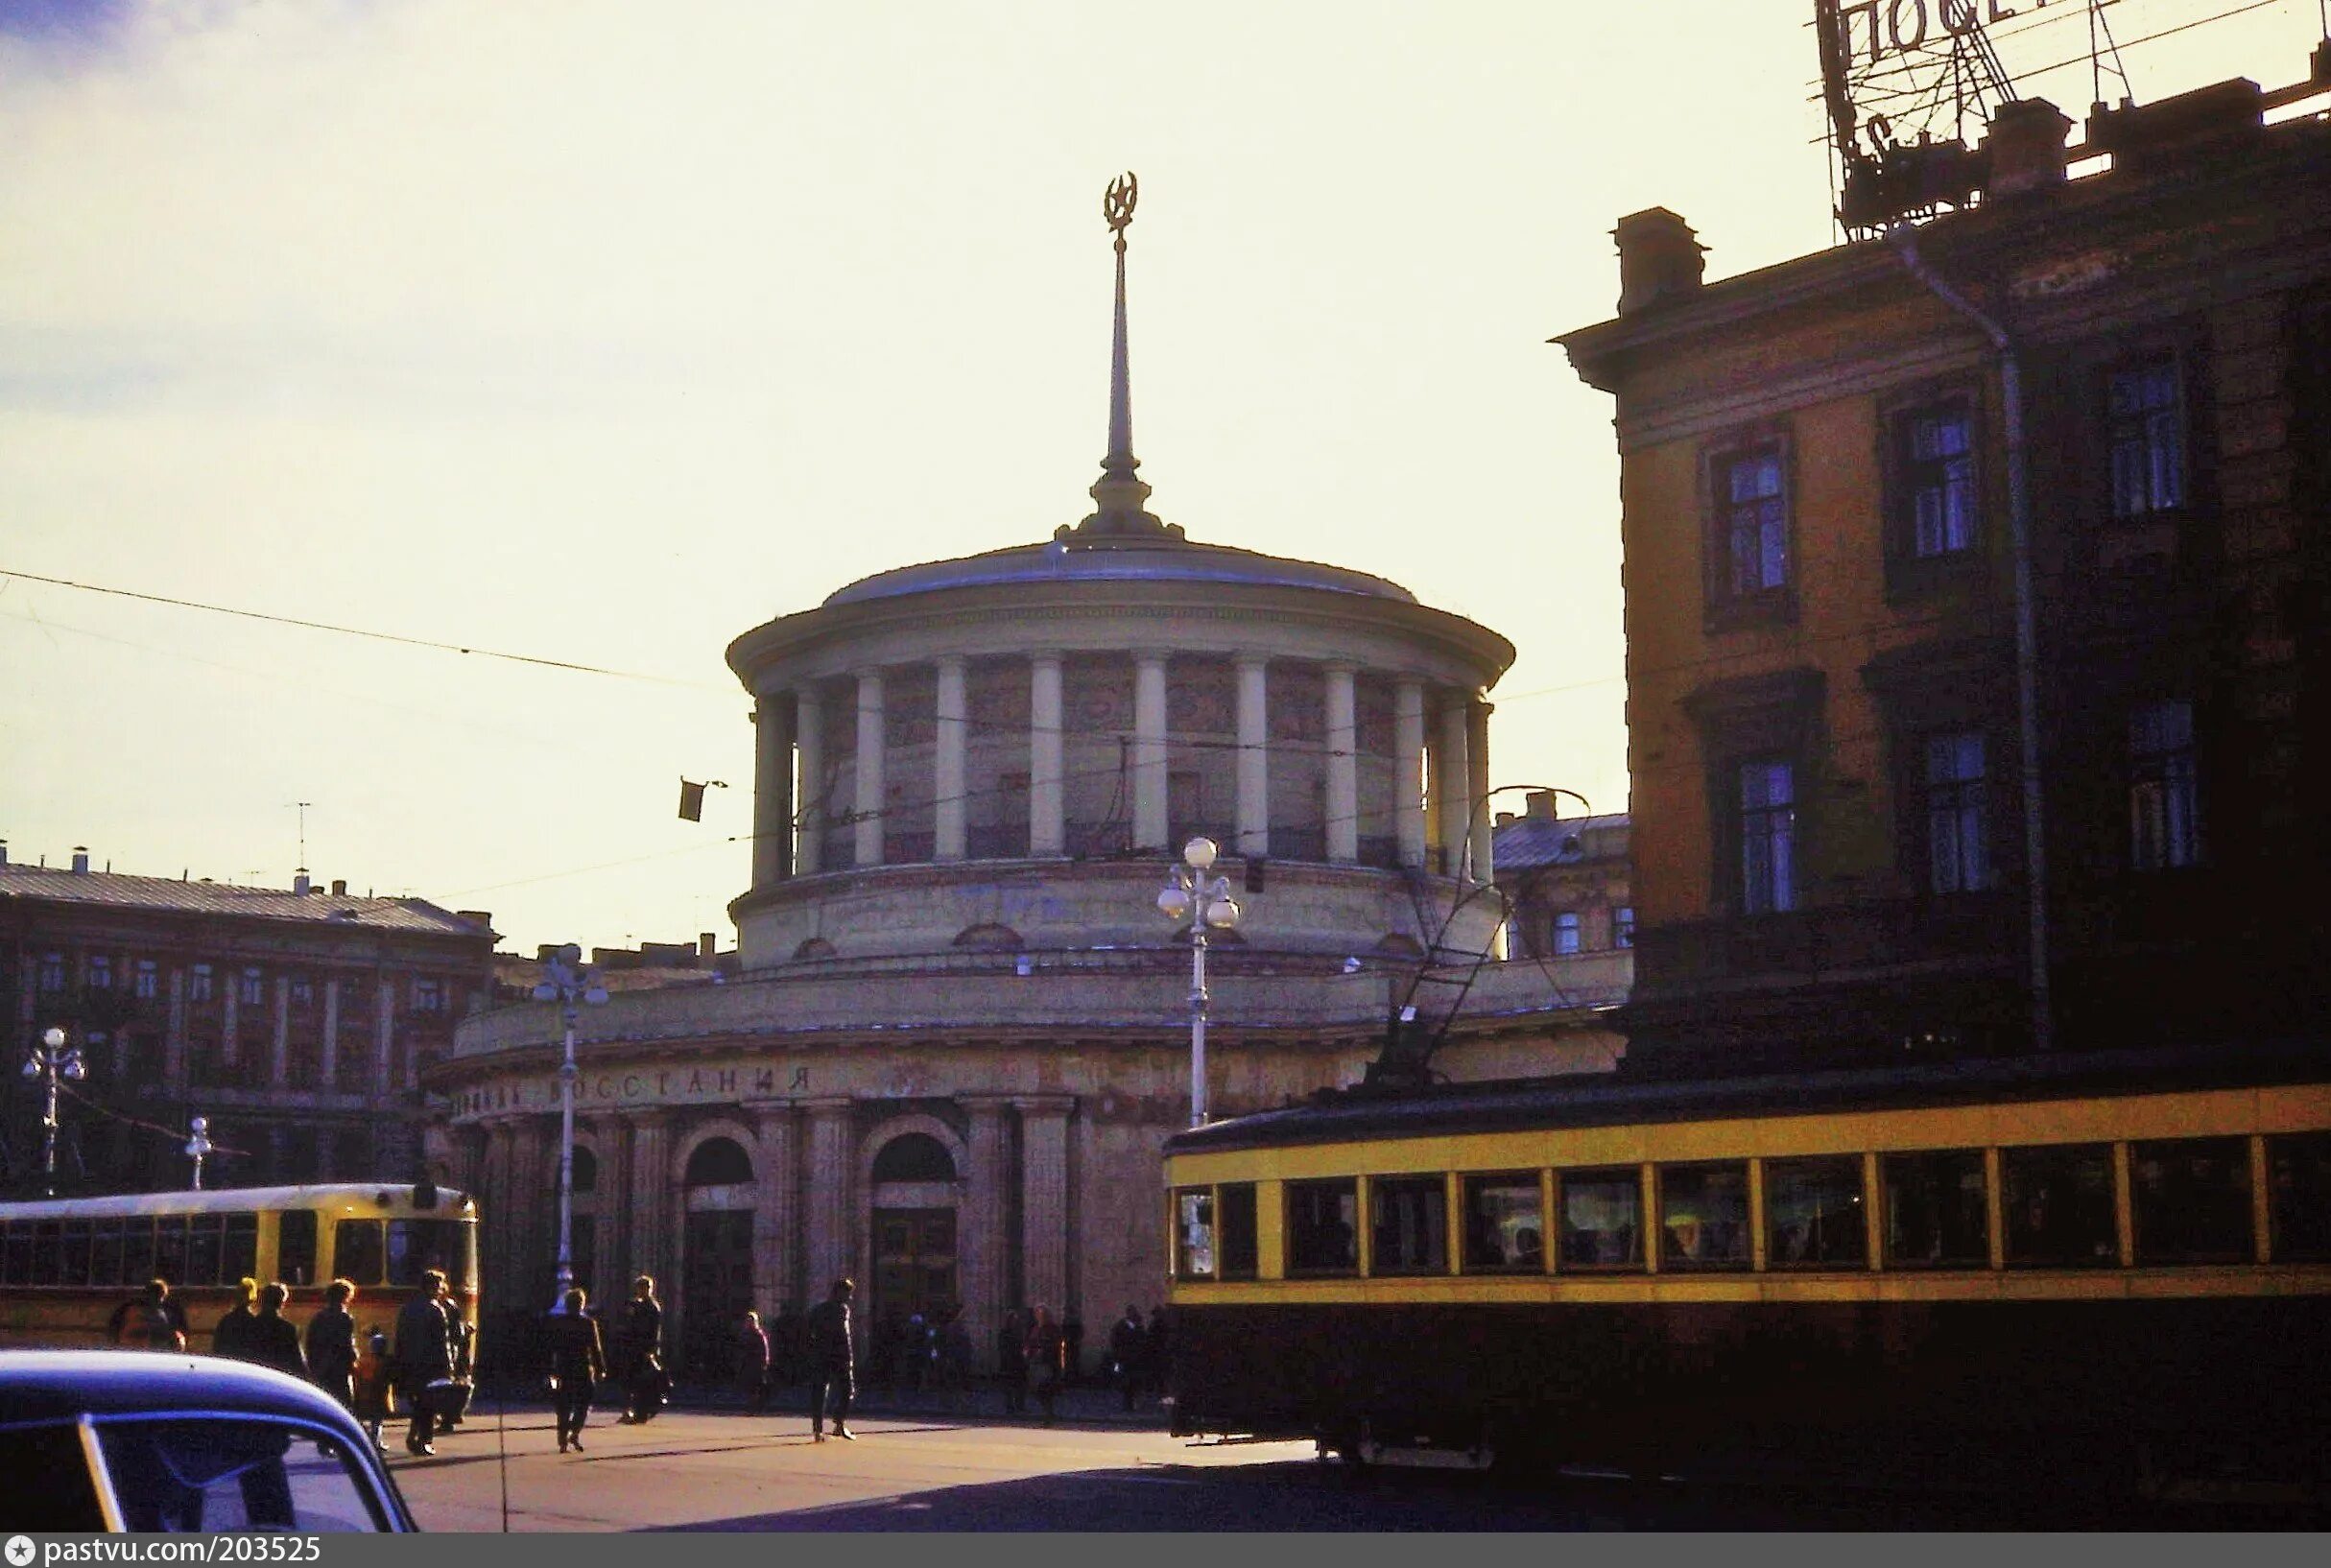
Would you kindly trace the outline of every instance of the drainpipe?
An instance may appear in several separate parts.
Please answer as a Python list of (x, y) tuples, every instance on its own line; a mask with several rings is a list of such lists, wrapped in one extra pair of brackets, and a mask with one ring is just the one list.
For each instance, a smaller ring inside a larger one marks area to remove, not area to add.
[(2007, 331), (1959, 293), (1919, 258), (1911, 226), (1900, 223), (1890, 229), (1887, 237), (1911, 276), (1984, 333), (1997, 355), (2005, 432), (2012, 569), (2022, 807), (2028, 897), (2030, 1023), (2034, 1049), (2044, 1052), (2054, 1048), (2048, 945), (2047, 889), (2037, 704), (2037, 667), (2025, 423), (2017, 351)]

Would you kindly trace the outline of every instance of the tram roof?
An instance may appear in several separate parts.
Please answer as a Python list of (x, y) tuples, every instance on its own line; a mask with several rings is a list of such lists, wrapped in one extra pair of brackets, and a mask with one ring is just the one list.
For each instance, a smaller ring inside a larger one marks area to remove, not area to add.
[(475, 1206), (465, 1192), (439, 1186), (433, 1208), (416, 1205), (412, 1184), (372, 1182), (306, 1184), (262, 1187), (155, 1192), (0, 1203), (0, 1220), (159, 1215), (167, 1213), (202, 1214), (301, 1208), (368, 1209), (455, 1220), (475, 1218)]
[(2105, 1094), (2162, 1093), (2293, 1082), (2331, 1072), (2331, 1040), (2263, 1043), (2239, 1050), (2177, 1048), (1975, 1058), (1904, 1066), (1677, 1080), (1581, 1075), (1402, 1089), (1356, 1087), (1320, 1092), (1312, 1100), (1180, 1132), (1166, 1142), (1168, 1155), (1464, 1132), (1615, 1126), (1895, 1109), (2020, 1099), (2061, 1100)]

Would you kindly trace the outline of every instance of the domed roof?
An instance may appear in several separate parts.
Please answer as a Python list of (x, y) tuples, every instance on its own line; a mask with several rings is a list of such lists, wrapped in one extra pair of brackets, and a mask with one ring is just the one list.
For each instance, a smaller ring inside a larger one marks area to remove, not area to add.
[(1043, 545), (1015, 546), (966, 557), (919, 563), (874, 574), (837, 590), (822, 602), (828, 607), (960, 588), (999, 584), (1154, 582), (1158, 582), (1240, 583), (1310, 589), (1414, 604), (1415, 595), (1388, 580), (1354, 570), (1226, 546), (1197, 543), (1166, 534), (1089, 539), (1069, 535)]

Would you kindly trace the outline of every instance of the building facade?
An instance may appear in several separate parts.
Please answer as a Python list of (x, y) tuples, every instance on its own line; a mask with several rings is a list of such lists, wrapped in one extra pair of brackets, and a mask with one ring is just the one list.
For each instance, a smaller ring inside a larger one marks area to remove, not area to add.
[(2321, 1029), (2323, 808), (2331, 784), (2331, 130), (2320, 111), (2269, 124), (2270, 113), (2331, 87), (2331, 44), (2309, 81), (2272, 94), (2236, 81), (2152, 105), (2099, 109), (2075, 146), (2067, 118), (2038, 100), (2003, 107), (1981, 152), (1987, 183), (1972, 209), (1711, 284), (1693, 230), (1660, 208), (1621, 220), (1619, 316), (1559, 339), (1583, 378), (1616, 396), (1622, 463), (1638, 977), (1627, 1021), (1630, 1059), (1746, 1066), (2198, 1039), (2247, 1040)]
[[(1617, 1049), (1598, 1011), (1558, 1003), (1543, 979), (1486, 1009), (1495, 986), (1422, 986), (1419, 974), (1495, 953), (1503, 921), (1493, 893), (1486, 695), (1513, 656), (1504, 638), (1369, 574), (1192, 540), (1150, 512), (1130, 449), (1121, 291), (1109, 440), (1092, 513), (1045, 541), (880, 573), (736, 638), (728, 663), (754, 701), (758, 761), (751, 884), (734, 902), (741, 973), (581, 1010), (575, 1263), (601, 1300), (643, 1271), (660, 1278), (681, 1364), (712, 1371), (742, 1309), (814, 1301), (836, 1275), (855, 1275), (871, 1322), (961, 1312), (983, 1366), (1011, 1309), (1039, 1303), (1101, 1332), (1125, 1305), (1161, 1300), (1168, 1264), (1160, 1149), (1192, 1114), (1191, 932), (1159, 915), (1158, 895), (1186, 839), (1208, 835), (1244, 917), (1208, 945), (1207, 1100), (1220, 1116), (1354, 1081), (1383, 1048), (1401, 1007), (1444, 1023), (1446, 1071), (1520, 1061), (1541, 1070), (1607, 1067)], [(453, 1101), (441, 1147), (488, 1203), (489, 1273), (546, 1304), (556, 1254), (559, 1018), (554, 1009), (519, 1006), (468, 1020), (431, 1083)]]
[(1558, 815), (1558, 796), (1553, 791), (1531, 791), (1522, 813), (1499, 812), (1493, 825), (1494, 875), (1509, 912), (1509, 946), (1513, 960), (1570, 958), (1588, 953), (1631, 951), (1634, 932), (1630, 866), (1630, 820), (1626, 813), (1564, 818)]
[[(216, 1150), (204, 1167), (210, 1185), (251, 1185), (321, 1180), (412, 1180), (421, 1174), (420, 1074), (449, 1048), (456, 1019), (491, 994), (490, 916), (445, 911), (419, 899), (352, 896), (341, 881), (316, 887), (302, 871), (290, 891), (92, 871), (86, 850), (75, 850), (69, 869), (0, 863), (0, 1016), (8, 1019), (12, 1069), (49, 1027), (62, 1027), (87, 1068), (60, 1114), (59, 1193), (177, 1188), (189, 1182), (188, 1118), (205, 1114)], [(11, 1071), (4, 1127), (10, 1187), (36, 1192), (43, 1149), (36, 1088)]]

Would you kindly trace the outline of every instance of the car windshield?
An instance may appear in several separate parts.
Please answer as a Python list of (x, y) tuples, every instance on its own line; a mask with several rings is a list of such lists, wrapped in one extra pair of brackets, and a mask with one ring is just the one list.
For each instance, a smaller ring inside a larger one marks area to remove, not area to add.
[(254, 1417), (210, 1416), (108, 1420), (100, 1424), (101, 1447), (127, 1530), (134, 1532), (289, 1531), (307, 1532), (372, 1532), (387, 1527), (366, 1483), (338, 1440), (301, 1427)]

